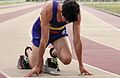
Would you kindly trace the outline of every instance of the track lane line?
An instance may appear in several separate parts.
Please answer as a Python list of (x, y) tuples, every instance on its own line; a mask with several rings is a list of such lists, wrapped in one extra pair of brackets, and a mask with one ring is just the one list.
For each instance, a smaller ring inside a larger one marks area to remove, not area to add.
[[(93, 66), (85, 63), (83, 64), (91, 68), (104, 72), (115, 76), (120, 77), (120, 75), (118, 75), (114, 73), (109, 72), (99, 68)], [(74, 61), (78, 63), (78, 61), (73, 59), (71, 60)]]
[[(9, 78), (9, 76), (5, 73), (1, 71), (0, 70), (0, 74), (3, 75), (3, 76), (1, 77), (5, 78)], [(2, 77), (4, 76), (5, 76), (6, 77)]]

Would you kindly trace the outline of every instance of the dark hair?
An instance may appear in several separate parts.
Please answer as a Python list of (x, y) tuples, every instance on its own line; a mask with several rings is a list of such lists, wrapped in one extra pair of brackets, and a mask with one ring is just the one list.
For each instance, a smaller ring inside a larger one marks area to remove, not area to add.
[(72, 22), (77, 21), (77, 17), (80, 12), (79, 4), (74, 0), (66, 0), (63, 2), (62, 9), (62, 14), (67, 21)]

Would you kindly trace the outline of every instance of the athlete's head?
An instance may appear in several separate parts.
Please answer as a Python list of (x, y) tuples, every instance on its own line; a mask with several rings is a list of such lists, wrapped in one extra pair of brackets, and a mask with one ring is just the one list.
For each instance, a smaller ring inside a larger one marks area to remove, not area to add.
[(66, 21), (72, 22), (77, 21), (77, 17), (80, 12), (79, 4), (74, 0), (66, 0), (63, 2), (62, 9), (62, 14), (64, 17)]

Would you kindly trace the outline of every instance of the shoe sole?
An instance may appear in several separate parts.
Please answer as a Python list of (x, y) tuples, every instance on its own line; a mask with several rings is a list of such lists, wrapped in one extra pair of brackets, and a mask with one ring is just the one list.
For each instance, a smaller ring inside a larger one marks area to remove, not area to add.
[(57, 69), (54, 69), (50, 67), (48, 67), (44, 65), (43, 68), (43, 72), (51, 75), (57, 76), (61, 75), (60, 74), (59, 70), (58, 72)]

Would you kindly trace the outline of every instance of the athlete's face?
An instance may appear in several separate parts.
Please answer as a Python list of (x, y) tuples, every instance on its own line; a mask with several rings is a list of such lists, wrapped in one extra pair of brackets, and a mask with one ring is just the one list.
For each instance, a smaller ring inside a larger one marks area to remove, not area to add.
[(65, 19), (66, 22), (69, 23), (71, 23), (69, 21)]
[(62, 15), (62, 9), (60, 12), (64, 22), (65, 20), (67, 23), (71, 23)]

